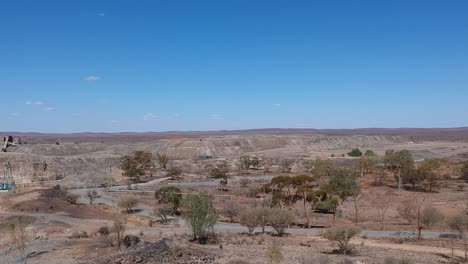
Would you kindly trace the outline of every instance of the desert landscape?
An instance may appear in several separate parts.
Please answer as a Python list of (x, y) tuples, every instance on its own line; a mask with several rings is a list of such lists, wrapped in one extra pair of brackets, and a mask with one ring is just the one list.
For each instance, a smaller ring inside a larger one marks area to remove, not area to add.
[(14, 180), (14, 186), (0, 193), (0, 230), (4, 235), (0, 240), (2, 263), (17, 263), (18, 259), (27, 259), (28, 263), (378, 263), (461, 263), (466, 262), (468, 197), (465, 189), (468, 154), (468, 128), (451, 129), (385, 130), (262, 130), (215, 132), (107, 134), (43, 134), (9, 133), (15, 140), (0, 157), (0, 163), (4, 164), (5, 181)]
[(254, 0), (156, 0), (0, 1), (0, 169), (0, 264), (468, 264), (468, 0), (385, 1), (367, 0), (302, 1)]

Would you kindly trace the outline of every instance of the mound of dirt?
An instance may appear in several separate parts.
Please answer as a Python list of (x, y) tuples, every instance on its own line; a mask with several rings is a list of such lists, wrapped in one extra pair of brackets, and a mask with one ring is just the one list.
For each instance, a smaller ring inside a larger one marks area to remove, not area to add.
[(171, 247), (171, 244), (168, 240), (164, 239), (157, 242), (146, 242), (136, 245), (130, 252), (109, 261), (109, 263), (118, 264), (154, 263), (168, 263), (187, 264), (198, 263), (202, 264), (215, 263), (217, 256), (207, 250), (203, 249), (188, 247), (189, 248)]

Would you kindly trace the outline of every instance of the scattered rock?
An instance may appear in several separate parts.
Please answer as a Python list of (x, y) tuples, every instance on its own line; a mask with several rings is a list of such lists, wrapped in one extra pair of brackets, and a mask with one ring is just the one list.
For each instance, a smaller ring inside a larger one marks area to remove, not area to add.
[(134, 246), (140, 242), (140, 238), (136, 236), (131, 235), (127, 235), (127, 237), (126, 235), (123, 241), (124, 245), (128, 248)]

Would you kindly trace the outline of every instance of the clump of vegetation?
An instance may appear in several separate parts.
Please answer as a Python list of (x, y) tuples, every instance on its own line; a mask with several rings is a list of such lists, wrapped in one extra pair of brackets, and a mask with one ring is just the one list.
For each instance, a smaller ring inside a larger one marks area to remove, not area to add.
[(240, 214), (240, 224), (248, 228), (249, 235), (252, 235), (256, 227), (258, 227), (258, 226), (260, 222), (259, 215), (257, 212), (257, 208), (247, 208), (243, 210), (242, 210)]
[(243, 188), (247, 187), (251, 184), (251, 180), (250, 180), (247, 178), (241, 178), (239, 181), (240, 186)]
[(163, 154), (157, 153), (157, 157), (158, 163), (161, 169), (166, 170), (168, 162), (169, 162), (169, 158), (167, 154), (161, 153)]
[(385, 167), (394, 173), (395, 179), (396, 180), (398, 189), (402, 189), (402, 185), (403, 183), (402, 178), (407, 175), (411, 174), (411, 171), (414, 167), (414, 161), (412, 155), (409, 151), (404, 149), (397, 151), (391, 149), (386, 151), (383, 160)]
[(129, 196), (125, 196), (118, 201), (117, 206), (122, 209), (124, 209), (126, 213), (131, 213), (133, 212), (135, 207), (139, 204), (139, 199), (136, 197), (132, 195), (127, 195)]
[(221, 162), (215, 166), (209, 165), (204, 168), (208, 171), (208, 172), (210, 176), (216, 179), (223, 179), (227, 178), (227, 175), (229, 171), (229, 169), (226, 163), (225, 162)]
[(311, 174), (316, 178), (319, 179), (332, 176), (336, 171), (337, 167), (334, 161), (327, 159), (323, 159), (317, 158), (317, 159), (310, 161), (308, 161), (304, 162), (304, 167), (305, 171)]
[(349, 152), (347, 154), (348, 156), (353, 157), (361, 157), (362, 155), (362, 153), (360, 149), (359, 148), (355, 148), (353, 149)]
[(174, 180), (181, 175), (182, 175), (183, 171), (182, 169), (176, 166), (170, 166), (166, 171), (166, 176), (172, 178), (170, 179)]
[(337, 246), (336, 252), (344, 254), (353, 254), (353, 248), (349, 242), (353, 237), (357, 235), (361, 232), (360, 228), (356, 226), (347, 225), (338, 226), (329, 228), (322, 233), (322, 237), (332, 242)]
[(223, 215), (227, 217), (228, 217), (230, 222), (233, 223), (235, 220), (239, 215), (239, 208), (237, 204), (233, 202), (226, 202), (223, 208)]
[(119, 250), (123, 243), (124, 245), (124, 240), (126, 233), (126, 228), (127, 220), (126, 216), (119, 212), (115, 212), (112, 216), (113, 221), (111, 227), (105, 226), (100, 227), (97, 232), (100, 236), (101, 242), (110, 247), (117, 247)]
[(89, 203), (90, 205), (93, 204), (94, 199), (99, 197), (98, 192), (95, 190), (88, 190), (87, 192), (87, 196), (89, 200)]
[(78, 201), (80, 196), (76, 194), (70, 193), (66, 193), (65, 198), (65, 200), (69, 203), (74, 205), (77, 204)]
[(152, 156), (151, 152), (145, 151), (136, 151), (131, 155), (124, 156), (121, 160), (119, 167), (124, 171), (123, 175), (128, 177), (132, 179), (133, 181), (138, 182), (141, 176), (143, 176), (153, 167)]
[(461, 172), (462, 174), (461, 179), (467, 182), (468, 182), (468, 160), (464, 162), (462, 167)]
[(182, 201), (182, 215), (192, 230), (193, 240), (196, 240), (201, 243), (207, 239), (210, 232), (213, 228), (218, 218), (218, 214), (213, 206), (211, 198), (205, 195), (192, 193), (186, 196)]
[(279, 264), (283, 262), (284, 258), (281, 247), (278, 243), (274, 242), (272, 245), (267, 248), (266, 253), (266, 258), (268, 263), (271, 264)]
[(428, 229), (432, 229), (433, 226), (438, 223), (444, 220), (445, 217), (444, 216), (438, 209), (429, 206), (423, 209), (421, 219), (422, 217), (422, 222)]
[(286, 233), (285, 232), (290, 225), (294, 223), (295, 219), (295, 216), (291, 210), (287, 208), (276, 208), (272, 209), (268, 217), (268, 222), (276, 232), (278, 236), (282, 236)]
[(258, 170), (260, 165), (261, 165), (261, 162), (259, 158), (255, 156), (241, 156), (238, 163), (239, 169), (241, 173), (245, 173), (252, 167)]
[(283, 173), (287, 173), (291, 172), (291, 168), (294, 163), (294, 161), (290, 159), (283, 159), (282, 161), (281, 159), (280, 165)]
[(165, 186), (158, 189), (160, 190), (155, 191), (154, 197), (158, 202), (160, 204), (166, 204), (170, 205), (171, 209), (171, 214), (176, 214), (178, 209), (180, 206), (182, 199), (182, 192), (178, 187), (172, 186)]
[(19, 254), (19, 263), (23, 263), (26, 264), (28, 255), (27, 250), (31, 237), (29, 233), (26, 229), (29, 224), (24, 217), (20, 216), (14, 220), (10, 222), (8, 232), (10, 242), (14, 249), (18, 250)]

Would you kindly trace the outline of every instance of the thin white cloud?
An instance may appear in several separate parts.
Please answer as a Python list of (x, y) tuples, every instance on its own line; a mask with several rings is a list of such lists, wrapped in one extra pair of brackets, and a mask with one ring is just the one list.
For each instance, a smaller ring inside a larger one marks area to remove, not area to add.
[(152, 113), (148, 113), (144, 115), (143, 118), (145, 120), (149, 120), (157, 118), (157, 115), (156, 115)]
[(214, 120), (221, 120), (224, 118), (219, 114), (211, 114), (211, 119)]
[(280, 103), (276, 103), (274, 104), (273, 105), (273, 106), (278, 107), (282, 106), (281, 105)]
[(182, 113), (174, 113), (170, 115), (167, 117), (170, 119), (177, 119), (181, 117), (182, 115)]
[(41, 101), (34, 101), (36, 102), (30, 101), (26, 101), (25, 104), (27, 105), (36, 106), (40, 106), (45, 104)]
[(52, 107), (47, 107), (42, 110), (46, 111), (52, 111), (55, 109)]
[(98, 13), (98, 16), (103, 17), (105, 16), (105, 13)]
[(21, 115), (20, 113), (16, 112), (9, 114), (14, 117), (17, 117)]
[(97, 76), (88, 76), (83, 78), (85, 79), (83, 80), (88, 81), (97, 81), (101, 79), (101, 77)]
[(110, 122), (113, 124), (116, 124), (121, 123), (117, 120), (111, 120)]

